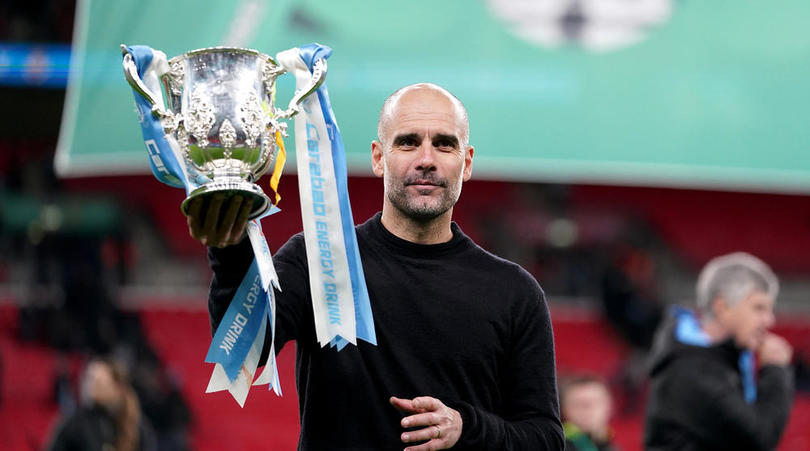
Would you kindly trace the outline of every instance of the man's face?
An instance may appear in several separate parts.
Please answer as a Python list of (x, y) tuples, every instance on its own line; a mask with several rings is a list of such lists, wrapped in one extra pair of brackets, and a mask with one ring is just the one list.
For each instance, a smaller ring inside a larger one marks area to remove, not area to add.
[(774, 297), (760, 291), (753, 291), (743, 300), (734, 305), (730, 306), (722, 298), (717, 301), (716, 315), (718, 322), (724, 326), (739, 347), (754, 350), (759, 347), (767, 331), (774, 323), (773, 307), (775, 302)]
[(385, 202), (409, 218), (423, 221), (435, 218), (449, 211), (459, 198), (463, 181), (469, 180), (471, 173), (473, 149), (462, 142), (462, 123), (454, 104), (443, 93), (430, 89), (414, 89), (404, 93), (395, 104), (384, 136), (379, 137), (385, 142), (372, 144), (372, 159), (374, 174), (384, 178)]
[(608, 426), (611, 408), (611, 398), (605, 386), (599, 383), (593, 382), (575, 385), (567, 389), (563, 398), (562, 412), (566, 420), (576, 425), (585, 432), (592, 435), (598, 435), (604, 433)]
[(86, 384), (84, 388), (92, 400), (99, 404), (107, 406), (112, 406), (117, 403), (121, 395), (118, 386), (113, 377), (112, 372), (108, 365), (100, 362), (91, 362), (86, 370), (85, 379), (84, 383)]

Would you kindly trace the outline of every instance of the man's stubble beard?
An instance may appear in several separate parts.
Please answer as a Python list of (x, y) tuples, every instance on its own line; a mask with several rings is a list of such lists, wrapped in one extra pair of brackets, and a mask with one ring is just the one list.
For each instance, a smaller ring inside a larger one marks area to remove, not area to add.
[(460, 197), (462, 182), (461, 177), (455, 182), (448, 180), (441, 180), (426, 174), (418, 178), (425, 178), (440, 185), (441, 194), (437, 202), (432, 199), (418, 199), (422, 196), (409, 197), (408, 190), (409, 181), (418, 177), (413, 176), (407, 177), (403, 180), (386, 180), (386, 195), (390, 204), (408, 218), (418, 222), (426, 222), (441, 216), (453, 207)]

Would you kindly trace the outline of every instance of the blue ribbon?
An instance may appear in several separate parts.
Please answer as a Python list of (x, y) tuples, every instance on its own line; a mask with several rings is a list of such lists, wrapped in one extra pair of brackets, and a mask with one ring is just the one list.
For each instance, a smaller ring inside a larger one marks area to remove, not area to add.
[[(149, 162), (152, 173), (160, 181), (173, 187), (184, 188), (189, 191), (189, 184), (166, 137), (165, 131), (158, 117), (152, 114), (152, 106), (148, 100), (139, 93), (133, 89), (136, 106), (140, 120), (143, 138), (150, 156)], [(146, 72), (153, 60), (153, 51), (150, 47), (141, 45), (126, 46), (127, 51), (132, 57), (136, 65), (139, 77), (143, 80)], [(160, 91), (153, 94), (159, 95)]]
[(221, 363), (230, 381), (235, 380), (246, 358), (251, 346), (264, 324), (268, 302), (267, 292), (263, 289), (257, 263), (254, 257), (253, 262), (239, 287), (216, 332), (208, 351), (205, 361), (209, 363)]
[[(332, 158), (336, 179), (336, 185), (341, 216), (342, 231), (349, 267), (353, 293), (356, 323), (356, 336), (374, 345), (377, 343), (369, 297), (355, 232), (355, 228), (349, 200), (347, 184), (347, 172), (344, 145), (331, 105), (325, 82), (316, 91), (331, 144)], [(298, 53), (312, 73), (315, 61), (328, 58), (332, 53), (332, 48), (314, 43), (301, 46)], [(340, 350), (349, 342), (341, 337), (336, 337), (329, 343)]]

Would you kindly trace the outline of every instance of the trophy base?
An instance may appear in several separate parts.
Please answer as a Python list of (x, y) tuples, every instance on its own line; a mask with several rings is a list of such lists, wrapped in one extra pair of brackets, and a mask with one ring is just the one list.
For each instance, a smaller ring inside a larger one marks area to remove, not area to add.
[[(249, 220), (260, 216), (266, 212), (272, 204), (270, 199), (262, 190), (258, 185), (246, 181), (242, 179), (237, 180), (215, 180), (200, 187), (191, 192), (181, 205), (181, 209), (184, 215), (187, 215), (190, 204), (193, 199), (202, 198), (204, 203), (203, 210), (207, 209), (210, 201), (210, 197), (218, 193), (224, 193), (226, 202), (231, 197), (235, 195), (243, 196), (246, 200), (251, 197), (253, 200), (252, 210), (249, 216)], [(220, 218), (225, 214), (224, 210), (220, 212)]]

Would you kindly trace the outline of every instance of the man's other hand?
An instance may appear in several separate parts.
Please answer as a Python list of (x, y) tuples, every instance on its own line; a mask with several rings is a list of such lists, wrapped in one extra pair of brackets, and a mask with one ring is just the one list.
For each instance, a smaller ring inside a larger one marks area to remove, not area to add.
[(207, 208), (203, 210), (204, 200), (201, 196), (194, 199), (190, 202), (187, 214), (187, 219), (190, 235), (204, 245), (221, 248), (238, 243), (244, 238), (245, 231), (252, 208), (253, 200), (249, 198), (245, 200), (242, 195), (235, 195), (226, 200), (224, 193), (218, 193), (211, 196)]
[(406, 447), (404, 451), (429, 451), (452, 448), (460, 438), (462, 427), (462, 419), (459, 412), (446, 406), (436, 398), (424, 396), (415, 398), (411, 400), (391, 397), (389, 401), (394, 407), (403, 412), (413, 414), (402, 419), (401, 426), (406, 429), (415, 428), (422, 428), (403, 432), (400, 439), (405, 443), (418, 442), (427, 442), (418, 445)]
[(761, 344), (757, 351), (758, 357), (761, 365), (768, 365), (785, 366), (789, 365), (792, 358), (792, 348), (788, 342), (783, 338), (777, 335), (768, 332), (763, 339)]

